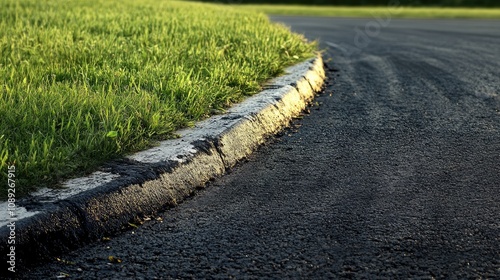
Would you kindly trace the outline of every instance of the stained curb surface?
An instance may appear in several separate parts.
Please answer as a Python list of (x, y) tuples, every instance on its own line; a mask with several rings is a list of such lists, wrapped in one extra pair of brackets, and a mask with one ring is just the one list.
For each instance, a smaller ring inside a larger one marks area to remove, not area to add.
[[(322, 87), (325, 77), (322, 58), (318, 57), (291, 67), (286, 70), (286, 75), (272, 80), (264, 86), (265, 90), (228, 110), (225, 114), (212, 117), (199, 123), (193, 128), (178, 131), (180, 138), (162, 142), (159, 146), (107, 164), (97, 171), (87, 177), (70, 180), (64, 184), (67, 188), (60, 190), (43, 189), (26, 198), (16, 202), (15, 239), (15, 260), (17, 266), (35, 263), (79, 247), (89, 242), (120, 231), (128, 225), (166, 208), (174, 206), (210, 180), (222, 175), (230, 168), (253, 152), (267, 137), (276, 133), (283, 128), (304, 109), (307, 104)], [(7, 241), (12, 231), (7, 226), (11, 221), (7, 211), (7, 202), (0, 204), (0, 236), (4, 270), (8, 264), (10, 247)]]

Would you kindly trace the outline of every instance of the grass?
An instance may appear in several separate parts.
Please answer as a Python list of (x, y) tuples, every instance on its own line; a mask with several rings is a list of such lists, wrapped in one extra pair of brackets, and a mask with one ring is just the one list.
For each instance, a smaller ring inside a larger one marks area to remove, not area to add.
[(436, 7), (360, 7), (334, 6), (316, 6), (294, 5), (238, 5), (247, 10), (252, 10), (274, 15), (320, 16), (351, 17), (368, 17), (381, 16), (386, 17), (389, 15), (394, 18), (453, 18), (476, 19), (500, 19), (500, 8), (454, 8), (448, 7), (444, 8)]
[(159, 140), (175, 137), (175, 131), (207, 116), (259, 91), (259, 84), (271, 77), (280, 74), (286, 66), (312, 56), (316, 45), (308, 43), (302, 36), (290, 33), (287, 28), (272, 23), (262, 14), (230, 7), (206, 4), (155, 0), (1, 0), (0, 8), (0, 183), (1, 197), (6, 198), (7, 168), (13, 163), (16, 167), (16, 195), (24, 195), (40, 187), (53, 186), (64, 179), (90, 171), (107, 160), (154, 145)]

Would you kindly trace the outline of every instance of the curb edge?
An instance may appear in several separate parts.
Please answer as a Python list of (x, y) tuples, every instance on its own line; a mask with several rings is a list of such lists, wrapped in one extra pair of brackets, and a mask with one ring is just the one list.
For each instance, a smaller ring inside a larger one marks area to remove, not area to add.
[[(300, 113), (321, 89), (325, 79), (325, 75), (321, 54), (315, 58), (288, 68), (287, 75), (273, 79), (268, 84), (272, 89), (266, 89), (242, 102), (246, 104), (254, 103), (258, 109), (254, 112), (237, 106), (228, 110), (228, 114), (214, 117), (215, 121), (203, 121), (208, 128), (216, 122), (227, 121), (226, 126), (210, 135), (204, 135), (189, 143), (195, 148), (174, 156), (180, 160), (163, 159), (155, 162), (144, 162), (139, 159), (147, 157), (142, 152), (121, 161), (109, 164), (106, 171), (116, 175), (111, 180), (99, 179), (101, 184), (99, 188), (88, 190), (66, 198), (45, 203), (38, 202), (32, 198), (20, 200), (20, 205), (28, 209), (37, 209), (37, 214), (16, 221), (16, 267), (36, 263), (80, 247), (86, 244), (124, 229), (129, 223), (174, 206), (211, 180), (224, 174), (229, 169), (256, 150), (270, 136), (278, 132), (289, 124), (292, 119)], [(4, 261), (2, 266), (6, 266), (10, 247), (7, 243), (10, 231), (5, 225), (0, 230), (0, 248)]]

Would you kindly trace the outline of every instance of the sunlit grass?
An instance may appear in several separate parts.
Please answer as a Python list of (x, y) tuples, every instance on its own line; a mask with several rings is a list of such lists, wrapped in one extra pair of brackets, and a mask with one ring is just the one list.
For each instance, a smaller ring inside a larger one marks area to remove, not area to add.
[(253, 10), (273, 15), (290, 15), (313, 16), (357, 17), (365, 17), (384, 16), (391, 15), (392, 18), (457, 18), (500, 19), (500, 8), (452, 8), (430, 7), (393, 7), (389, 6), (385, 7), (363, 7), (319, 6), (291, 5), (235, 5), (247, 10)]
[(174, 137), (174, 130), (189, 125), (258, 91), (260, 83), (272, 76), (278, 75), (285, 66), (312, 56), (315, 46), (282, 26), (271, 24), (263, 14), (215, 5), (157, 0), (1, 0), (0, 5), (0, 152), (1, 196), (5, 197), (7, 166), (16, 163), (17, 193), (25, 194), (39, 187), (50, 186), (65, 178), (91, 170), (106, 160), (153, 145), (158, 140)]

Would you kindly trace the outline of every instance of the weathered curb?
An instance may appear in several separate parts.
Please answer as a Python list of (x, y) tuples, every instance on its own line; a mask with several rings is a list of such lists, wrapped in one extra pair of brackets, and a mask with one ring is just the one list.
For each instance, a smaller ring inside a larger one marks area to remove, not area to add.
[[(198, 188), (204, 186), (206, 182), (225, 173), (227, 169), (233, 167), (236, 163), (250, 154), (270, 136), (288, 125), (294, 116), (298, 115), (321, 88), (325, 77), (321, 55), (314, 59), (288, 68), (287, 75), (272, 80), (266, 85), (267, 89), (230, 109), (226, 114), (215, 116), (199, 123), (194, 128), (179, 131), (180, 138), (162, 142), (158, 147), (137, 153), (122, 160), (110, 163), (88, 177), (71, 180), (65, 184), (68, 188), (61, 190), (51, 190), (45, 189), (16, 203), (19, 218), (15, 223), (15, 251), (16, 267), (20, 267), (55, 256), (121, 230), (130, 222), (136, 221), (175, 204), (190, 195)], [(5, 272), (11, 245), (7, 241), (11, 231), (6, 225), (10, 222), (6, 203), (0, 203), (0, 250), (3, 257), (2, 266)]]

